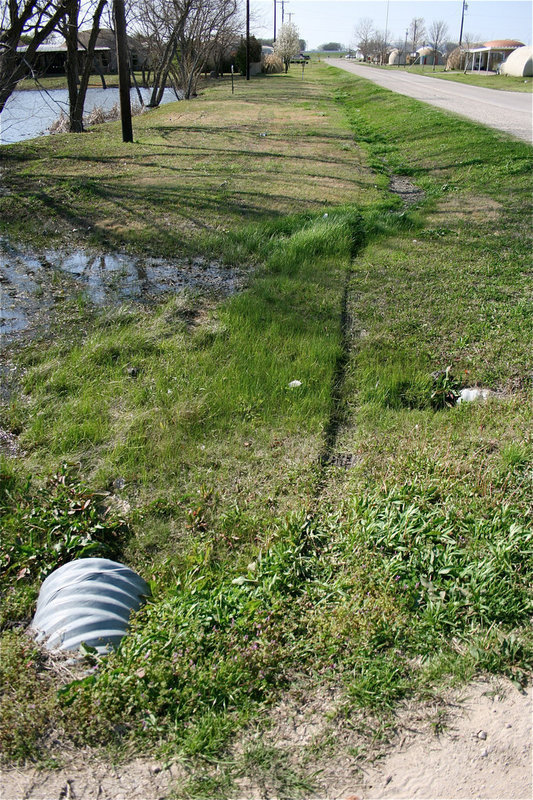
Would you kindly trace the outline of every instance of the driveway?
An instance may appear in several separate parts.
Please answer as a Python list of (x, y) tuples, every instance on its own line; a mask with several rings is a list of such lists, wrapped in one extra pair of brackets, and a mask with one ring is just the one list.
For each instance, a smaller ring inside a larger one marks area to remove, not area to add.
[(330, 58), (327, 63), (363, 78), (370, 80), (383, 87), (458, 114), (477, 122), (497, 129), (530, 143), (533, 141), (533, 95), (529, 93), (511, 92), (484, 88), (407, 72), (403, 67), (396, 70), (386, 70), (356, 63), (342, 59)]

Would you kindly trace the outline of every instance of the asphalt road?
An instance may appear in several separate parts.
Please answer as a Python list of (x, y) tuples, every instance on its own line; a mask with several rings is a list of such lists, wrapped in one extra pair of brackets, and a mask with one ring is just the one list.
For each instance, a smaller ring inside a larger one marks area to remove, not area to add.
[(329, 58), (328, 63), (398, 93), (406, 95), (502, 131), (530, 143), (533, 143), (533, 94), (527, 93), (502, 91), (410, 73), (401, 68), (397, 70), (386, 70), (356, 63), (343, 59)]

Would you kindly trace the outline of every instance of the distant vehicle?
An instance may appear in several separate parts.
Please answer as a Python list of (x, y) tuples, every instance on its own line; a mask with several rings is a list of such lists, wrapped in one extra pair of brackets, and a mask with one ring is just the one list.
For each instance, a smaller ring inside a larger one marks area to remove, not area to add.
[(299, 63), (306, 62), (310, 61), (310, 56), (302, 53), (300, 53), (296, 56), (291, 57), (291, 63)]

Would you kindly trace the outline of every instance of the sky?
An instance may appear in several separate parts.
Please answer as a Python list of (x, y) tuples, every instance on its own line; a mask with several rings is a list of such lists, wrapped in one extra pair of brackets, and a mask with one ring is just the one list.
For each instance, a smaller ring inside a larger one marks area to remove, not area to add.
[[(308, 49), (315, 49), (327, 42), (338, 42), (348, 47), (354, 40), (354, 30), (360, 18), (371, 18), (379, 31), (388, 31), (387, 39), (392, 42), (405, 38), (405, 31), (414, 17), (423, 17), (428, 29), (433, 21), (444, 20), (448, 27), (448, 40), (459, 41), (463, 0), (365, 0), (284, 0), (284, 18), (297, 26), (301, 38), (306, 40)], [(498, 39), (517, 39), (528, 45), (532, 45), (532, 0), (468, 0), (464, 21), (464, 31), (470, 38), (482, 42)], [(251, 32), (262, 38), (272, 38), (274, 0), (249, 0), (252, 18)], [(277, 0), (277, 30), (281, 26), (282, 4)]]

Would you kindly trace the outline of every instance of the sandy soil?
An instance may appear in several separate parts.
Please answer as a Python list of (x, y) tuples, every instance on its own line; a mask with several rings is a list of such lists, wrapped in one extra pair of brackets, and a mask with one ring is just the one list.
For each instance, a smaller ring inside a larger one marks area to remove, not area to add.
[(438, 737), (417, 737), (408, 747), (401, 747), (389, 754), (380, 765), (367, 773), (363, 793), (365, 800), (373, 798), (448, 798), (472, 798), (502, 800), (529, 800), (533, 796), (532, 783), (532, 716), (531, 689), (526, 696), (507, 685), (505, 697), (493, 694), (493, 687), (488, 683), (478, 683), (467, 688), (465, 705), (453, 709), (444, 732)]
[[(452, 695), (441, 709), (440, 719), (445, 721), (445, 729), (437, 734), (435, 730), (435, 716), (421, 715), (415, 723), (411, 712), (401, 719), (395, 746), (385, 752), (375, 764), (356, 762), (339, 752), (329, 764), (323, 764), (323, 800), (372, 800), (376, 798), (414, 798), (430, 800), (531, 800), (532, 793), (532, 692), (522, 694), (509, 683), (479, 681)], [(62, 769), (42, 772), (32, 768), (2, 771), (0, 797), (5, 800), (161, 800), (169, 796), (173, 786), (183, 775), (179, 767), (166, 768), (153, 761), (139, 758), (115, 768), (82, 752)], [(240, 800), (274, 800), (275, 795), (266, 789), (260, 790), (250, 782)], [(315, 711), (303, 726), (305, 734), (298, 734), (301, 746), (317, 734), (320, 724)], [(303, 715), (301, 710), (296, 713), (302, 723)], [(291, 727), (295, 730), (293, 715)]]

